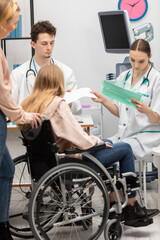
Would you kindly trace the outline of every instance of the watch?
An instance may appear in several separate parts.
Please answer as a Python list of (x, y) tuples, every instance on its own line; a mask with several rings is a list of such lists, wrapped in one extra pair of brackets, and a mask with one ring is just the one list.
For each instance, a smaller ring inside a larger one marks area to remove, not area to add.
[(131, 21), (136, 21), (144, 17), (148, 9), (148, 4), (147, 0), (119, 0), (118, 5), (118, 9), (121, 10), (127, 10), (129, 17)]

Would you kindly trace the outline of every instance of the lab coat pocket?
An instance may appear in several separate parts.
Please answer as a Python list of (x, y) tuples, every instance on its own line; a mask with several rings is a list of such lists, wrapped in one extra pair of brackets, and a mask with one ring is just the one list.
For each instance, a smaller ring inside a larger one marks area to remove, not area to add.
[(138, 127), (139, 126), (141, 130), (141, 125), (142, 127), (145, 121), (146, 115), (143, 113), (141, 113), (137, 110), (135, 110), (135, 115), (136, 119), (135, 117), (136, 121)]

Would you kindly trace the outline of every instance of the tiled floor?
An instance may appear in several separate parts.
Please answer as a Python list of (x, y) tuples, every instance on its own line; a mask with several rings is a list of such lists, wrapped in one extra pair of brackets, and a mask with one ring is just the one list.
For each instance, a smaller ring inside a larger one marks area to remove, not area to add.
[(125, 227), (124, 229), (123, 240), (139, 240), (137, 239), (144, 240), (142, 239), (149, 240), (158, 240), (160, 235), (160, 213), (158, 216), (154, 217), (154, 223), (148, 226), (149, 227), (137, 228), (133, 228)]
[[(122, 239), (125, 240), (155, 240), (159, 240), (160, 232), (160, 215), (159, 215), (154, 218), (154, 223), (150, 225), (147, 227), (137, 228), (133, 228), (124, 226), (123, 233), (123, 235)], [(103, 233), (102, 236), (98, 239), (100, 240), (104, 240), (104, 238)], [(18, 238), (13, 238), (16, 240), (21, 240)]]
[[(123, 234), (122, 239), (125, 240), (147, 240), (159, 240), (160, 232), (160, 213), (158, 216), (154, 217), (154, 223), (146, 227), (136, 228), (129, 227), (125, 226), (123, 226)], [(156, 187), (157, 189), (157, 184), (155, 181), (154, 185), (152, 184), (147, 187), (151, 190), (149, 190), (147, 191), (148, 195), (147, 193), (148, 208), (156, 208), (157, 206), (157, 192)], [(104, 240), (104, 235), (102, 234), (99, 239), (100, 240)], [(14, 238), (15, 240), (19, 240), (19, 238)], [(85, 238), (84, 240), (86, 240)]]

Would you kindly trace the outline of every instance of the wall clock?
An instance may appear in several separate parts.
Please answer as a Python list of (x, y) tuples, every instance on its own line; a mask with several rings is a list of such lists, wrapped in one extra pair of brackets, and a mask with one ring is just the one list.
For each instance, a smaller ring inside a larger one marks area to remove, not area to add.
[(129, 17), (131, 21), (136, 21), (144, 17), (148, 9), (148, 4), (147, 0), (119, 0), (118, 5), (118, 9), (121, 10), (127, 10)]

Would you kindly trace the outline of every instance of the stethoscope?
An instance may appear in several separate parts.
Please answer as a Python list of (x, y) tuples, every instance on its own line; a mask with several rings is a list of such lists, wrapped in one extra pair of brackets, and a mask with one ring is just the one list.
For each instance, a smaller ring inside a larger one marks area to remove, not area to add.
[[(143, 80), (141, 84), (139, 85), (142, 86), (143, 84), (147, 84), (148, 87), (150, 83), (149, 81), (149, 77), (148, 79), (151, 69), (152, 69), (152, 66), (150, 66), (150, 68), (148, 72), (146, 77), (143, 77)], [(124, 86), (125, 85), (130, 76), (131, 75), (130, 70), (129, 70), (126, 75), (124, 82)]]
[[(31, 73), (35, 76), (33, 77), (36, 77), (38, 73), (38, 70), (37, 70), (34, 58), (32, 57), (29, 64), (29, 68), (26, 73), (26, 84), (28, 93), (30, 94), (29, 88), (28, 85), (28, 81), (29, 73)], [(51, 57), (51, 64), (54, 64), (54, 61)], [(34, 69), (32, 69), (31, 64), (32, 66), (32, 61), (33, 63)]]

